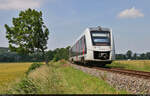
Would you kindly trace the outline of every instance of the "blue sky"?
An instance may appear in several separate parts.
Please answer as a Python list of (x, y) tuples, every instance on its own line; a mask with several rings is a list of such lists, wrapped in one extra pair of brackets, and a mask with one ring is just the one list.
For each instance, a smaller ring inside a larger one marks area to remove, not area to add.
[(48, 44), (48, 49), (53, 49), (61, 47), (65, 47), (72, 44), (75, 39), (83, 32), (85, 28), (90, 27), (101, 26), (105, 27), (112, 28), (115, 39), (116, 51), (118, 53), (124, 53), (129, 49), (134, 51), (132, 52), (136, 52), (138, 53), (150, 51), (150, 43), (149, 45), (150, 37), (149, 39), (150, 33), (149, 29), (150, 21), (150, 0), (0, 0), (0, 47), (6, 47), (8, 46), (8, 42), (6, 38), (5, 37), (5, 31), (4, 24), (7, 24), (11, 26), (12, 18), (13, 17), (17, 17), (19, 13), (20, 10), (24, 10), (28, 8), (31, 8), (39, 10), (43, 12), (43, 16), (45, 23), (49, 29), (50, 30), (50, 34)]

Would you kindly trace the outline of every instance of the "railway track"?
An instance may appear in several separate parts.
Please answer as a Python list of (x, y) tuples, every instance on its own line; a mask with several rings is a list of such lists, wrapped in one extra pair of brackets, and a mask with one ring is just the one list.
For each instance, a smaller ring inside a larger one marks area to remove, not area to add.
[(130, 76), (143, 78), (146, 79), (150, 79), (150, 72), (139, 71), (126, 69), (116, 68), (104, 68), (96, 67), (92, 67), (92, 68), (105, 71), (116, 73), (122, 74)]
[(79, 66), (90, 68), (97, 69), (97, 70), (101, 70), (111, 72), (121, 74), (130, 76), (142, 78), (146, 79), (150, 79), (150, 72), (146, 72), (142, 71), (133, 70), (118, 68), (109, 68), (97, 67), (93, 67), (89, 66), (91, 67), (88, 66), (78, 65)]

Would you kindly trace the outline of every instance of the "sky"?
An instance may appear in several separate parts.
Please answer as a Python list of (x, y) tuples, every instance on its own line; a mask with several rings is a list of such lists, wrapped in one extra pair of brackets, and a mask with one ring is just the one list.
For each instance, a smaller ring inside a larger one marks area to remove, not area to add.
[(116, 50), (116, 53), (126, 53), (128, 49), (134, 52), (139, 53), (146, 52), (150, 51), (150, 32), (149, 28), (150, 24), (150, 0), (0, 0), (0, 47), (8, 47), (8, 41), (5, 37), (6, 29), (5, 31), (4, 24), (9, 24), (7, 25), (12, 26), (12, 18), (14, 17), (18, 17), (18, 15), (21, 10), (25, 10), (29, 8), (35, 9), (38, 11), (42, 11), (44, 21), (50, 32), (48, 43), (48, 49), (52, 50), (56, 48), (66, 47), (67, 46), (72, 45), (72, 44), (84, 30), (88, 27), (93, 27), (100, 26), (112, 29), (114, 37)]

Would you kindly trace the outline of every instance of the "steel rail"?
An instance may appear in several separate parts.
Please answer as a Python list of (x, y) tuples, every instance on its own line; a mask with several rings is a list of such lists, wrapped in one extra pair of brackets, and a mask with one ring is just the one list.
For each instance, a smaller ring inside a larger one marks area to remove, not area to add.
[(138, 77), (146, 79), (150, 79), (150, 72), (139, 71), (126, 69), (114, 68), (102, 68), (98, 67), (94, 67), (92, 68), (105, 71), (114, 72), (112, 73), (117, 73), (130, 76)]
[[(141, 71), (133, 70), (126, 69), (116, 68), (109, 68), (97, 67), (93, 67), (89, 66), (91, 67), (87, 66), (79, 65), (75, 64), (75, 65), (84, 67), (89, 68), (100, 70), (107, 71), (109, 72), (121, 74), (129, 76), (138, 77), (146, 79), (150, 79), (150, 72)], [(71, 62), (71, 64), (72, 64), (72, 63)]]

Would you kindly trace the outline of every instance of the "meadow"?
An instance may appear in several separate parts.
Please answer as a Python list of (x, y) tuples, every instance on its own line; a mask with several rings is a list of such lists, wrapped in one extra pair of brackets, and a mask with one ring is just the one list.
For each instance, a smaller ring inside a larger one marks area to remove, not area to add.
[(41, 67), (34, 70), (25, 78), (20, 81), (14, 88), (11, 88), (11, 90), (9, 92), (13, 94), (35, 94), (35, 93), (38, 94), (120, 94), (127, 93), (124, 91), (120, 91), (116, 90), (108, 84), (103, 80), (85, 73), (79, 70), (72, 68), (66, 61), (62, 60), (61, 61), (55, 62), (51, 62), (50, 61), (49, 66), (43, 65)]
[(6, 89), (8, 88), (10, 84), (15, 82), (21, 78), (24, 77), (25, 73), (29, 67), (32, 63), (31, 62), (29, 63), (0, 63), (0, 93), (1, 93)]
[[(49, 62), (49, 66), (46, 66), (45, 64), (40, 67), (36, 69), (31, 71), (28, 75), (25, 74), (32, 63), (0, 63), (0, 93), (7, 94), (11, 93), (12, 94), (125, 94), (128, 92), (116, 90), (112, 87), (103, 80), (85, 73), (70, 66), (67, 61), (61, 60), (57, 62)], [(122, 68), (136, 70), (146, 71), (150, 71), (150, 60), (131, 60), (129, 61), (124, 60), (120, 61), (115, 61), (111, 64), (106, 66), (113, 67)]]
[(117, 60), (115, 61), (111, 64), (110, 65), (106, 65), (106, 66), (116, 68), (121, 68), (135, 70), (143, 71), (147, 71), (150, 72), (150, 60)]

